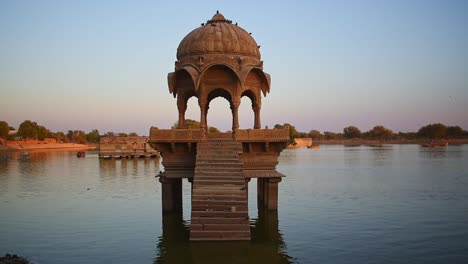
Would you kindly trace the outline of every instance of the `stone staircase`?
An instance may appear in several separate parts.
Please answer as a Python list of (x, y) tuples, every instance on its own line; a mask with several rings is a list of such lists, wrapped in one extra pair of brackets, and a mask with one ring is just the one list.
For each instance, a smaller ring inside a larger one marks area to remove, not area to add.
[(192, 211), (190, 229), (190, 240), (203, 240), (207, 241), (220, 240), (250, 240), (250, 231), (249, 227), (247, 186), (243, 174), (242, 162), (240, 158), (242, 151), (242, 144), (230, 139), (210, 139), (205, 142), (198, 143), (197, 148), (197, 155), (195, 173), (193, 182), (192, 199)]

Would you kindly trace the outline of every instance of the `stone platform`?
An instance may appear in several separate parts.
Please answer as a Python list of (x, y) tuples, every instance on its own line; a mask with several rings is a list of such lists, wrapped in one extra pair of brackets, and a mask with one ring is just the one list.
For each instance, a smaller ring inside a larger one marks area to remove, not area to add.
[(149, 144), (161, 153), (162, 161), (165, 171), (159, 175), (162, 186), (162, 207), (164, 211), (171, 211), (182, 210), (182, 179), (187, 178), (192, 184), (192, 219), (190, 229), (190, 240), (250, 240), (250, 234), (248, 222), (248, 184), (251, 178), (258, 178), (257, 193), (259, 208), (269, 210), (276, 210), (278, 202), (278, 184), (284, 175), (276, 171), (279, 154), (287, 145), (289, 141), (289, 129), (251, 129), (245, 130), (237, 129), (234, 133), (220, 133), (206, 134), (200, 129), (163, 129), (151, 128), (150, 133)]

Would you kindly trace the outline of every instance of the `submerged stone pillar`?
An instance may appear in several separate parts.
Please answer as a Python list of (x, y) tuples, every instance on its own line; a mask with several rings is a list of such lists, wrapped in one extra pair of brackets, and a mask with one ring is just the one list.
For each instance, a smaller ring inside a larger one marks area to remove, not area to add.
[(268, 210), (277, 210), (278, 206), (278, 184), (281, 180), (281, 178), (258, 178), (257, 187), (258, 208)]
[(182, 209), (182, 179), (178, 178), (179, 179), (169, 179), (165, 176), (161, 176), (160, 178), (162, 198), (162, 208), (164, 212), (176, 211)]

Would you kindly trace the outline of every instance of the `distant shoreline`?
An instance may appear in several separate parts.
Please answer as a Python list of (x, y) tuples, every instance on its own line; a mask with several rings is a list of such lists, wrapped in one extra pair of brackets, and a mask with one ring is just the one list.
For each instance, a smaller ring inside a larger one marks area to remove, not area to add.
[(10, 150), (14, 151), (31, 150), (76, 150), (95, 149), (95, 146), (91, 146), (83, 144), (67, 143), (43, 143), (41, 144), (23, 144), (13, 145), (9, 144), (5, 146), (6, 145), (0, 145), (0, 150)]
[[(375, 140), (353, 139), (331, 140), (313, 140), (309, 139), (307, 140), (300, 138), (296, 138), (296, 142), (298, 142), (298, 144), (294, 146), (290, 145), (287, 147), (292, 149), (297, 148), (303, 148), (308, 146), (307, 143), (312, 142), (312, 145), (338, 145), (353, 146), (366, 145), (370, 146), (389, 145), (403, 145), (412, 144), (421, 145), (426, 144), (430, 142), (429, 140), (418, 139), (412, 140), (387, 140), (383, 141)], [(445, 140), (436, 140), (437, 143), (446, 142), (450, 145), (459, 145), (468, 144), (468, 139), (449, 139)]]
[[(430, 140), (414, 139), (416, 140), (387, 140), (383, 141), (375, 140), (356, 140), (352, 139), (350, 140), (328, 140), (312, 141), (316, 144), (331, 145), (337, 144), (344, 145), (359, 145), (357, 144), (366, 145), (375, 145), (398, 144), (403, 145), (406, 144), (420, 144), (418, 145), (426, 144), (430, 142)], [(442, 140), (435, 140), (436, 143), (448, 142), (449, 145), (455, 145), (468, 144), (468, 139), (446, 139)]]

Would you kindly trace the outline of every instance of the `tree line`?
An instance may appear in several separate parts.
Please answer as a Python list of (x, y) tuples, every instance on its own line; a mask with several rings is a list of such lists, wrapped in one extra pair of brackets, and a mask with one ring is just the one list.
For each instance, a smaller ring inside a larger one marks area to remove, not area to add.
[(468, 139), (468, 132), (459, 126), (449, 126), (439, 123), (429, 124), (422, 127), (417, 132), (399, 132), (397, 133), (381, 125), (375, 126), (368, 131), (363, 132), (355, 126), (348, 126), (343, 128), (343, 132), (337, 133), (329, 131), (324, 131), (323, 133), (317, 130), (312, 130), (307, 133), (297, 131), (295, 127), (288, 123), (282, 125), (276, 124), (274, 128), (284, 128), (288, 127), (290, 130), (290, 139), (299, 138), (311, 138), (314, 140), (333, 140), (354, 139), (377, 140), (383, 141), (388, 140), (411, 140), (420, 139), (424, 140), (447, 139)]
[[(275, 124), (274, 129), (289, 128), (290, 139), (290, 143), (295, 143), (294, 138), (311, 138), (314, 140), (333, 140), (354, 139), (377, 140), (383, 141), (388, 140), (408, 140), (423, 139), (427, 140), (442, 139), (468, 139), (468, 132), (459, 126), (449, 126), (439, 123), (429, 124), (422, 127), (417, 132), (395, 132), (381, 125), (375, 126), (368, 131), (363, 132), (355, 126), (348, 126), (344, 128), (342, 132), (337, 133), (329, 131), (320, 132), (314, 129), (308, 132), (300, 132), (291, 123)], [(58, 142), (77, 143), (82, 144), (91, 143), (95, 144), (99, 142), (99, 136), (118, 136), (122, 137), (133, 136), (138, 136), (136, 132), (124, 133), (108, 132), (102, 135), (95, 129), (87, 133), (81, 130), (69, 130), (66, 132), (52, 132), (47, 128), (35, 122), (26, 120), (19, 125), (16, 134), (9, 135), (9, 132), (16, 129), (4, 121), (0, 121), (0, 138), (5, 140), (26, 139), (32, 139), (43, 140), (46, 138), (53, 138)], [(199, 128), (200, 125), (198, 121), (188, 119), (185, 121), (188, 128)], [(209, 133), (220, 132), (216, 127), (209, 127)], [(177, 127), (177, 121), (172, 127)]]
[(86, 144), (88, 143), (95, 144), (99, 143), (100, 136), (116, 136), (124, 137), (133, 136), (138, 136), (138, 134), (134, 132), (128, 133), (124, 133), (108, 132), (102, 135), (101, 135), (97, 129), (94, 129), (87, 133), (81, 130), (69, 130), (66, 132), (52, 132), (47, 128), (35, 122), (28, 120), (23, 121), (14, 134), (8, 133), (16, 129), (4, 121), (0, 121), (0, 138), (7, 140), (19, 140), (23, 139), (42, 140), (49, 138), (55, 139), (58, 142), (71, 143)]

